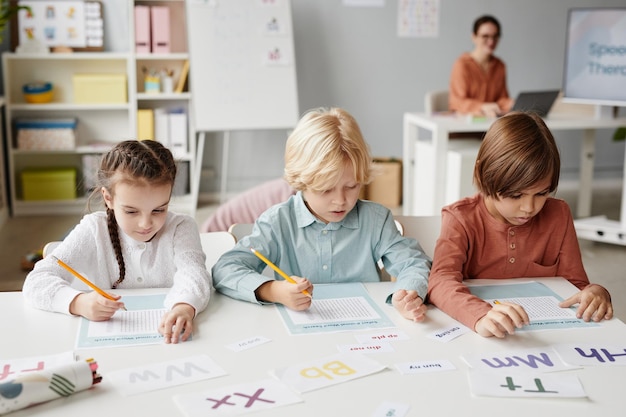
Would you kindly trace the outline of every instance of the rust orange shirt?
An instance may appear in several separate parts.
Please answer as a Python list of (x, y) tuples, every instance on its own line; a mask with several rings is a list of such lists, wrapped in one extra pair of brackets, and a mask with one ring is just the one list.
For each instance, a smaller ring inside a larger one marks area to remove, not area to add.
[(496, 102), (506, 113), (512, 105), (506, 85), (506, 68), (504, 62), (493, 55), (487, 72), (485, 72), (469, 53), (464, 53), (455, 62), (452, 69), (449, 88), (449, 110), (467, 114), (481, 114), (481, 104), (488, 102)]
[(443, 208), (441, 232), (435, 248), (428, 289), (428, 300), (441, 310), (470, 328), (474, 330), (476, 322), (491, 309), (490, 304), (471, 294), (468, 288), (462, 281), (466, 279), (487, 279), (541, 277), (563, 277), (581, 290), (590, 283), (585, 271), (570, 209), (566, 202), (560, 199), (548, 198), (542, 210), (525, 225), (514, 226), (500, 222), (490, 215), (480, 193), (459, 201)]

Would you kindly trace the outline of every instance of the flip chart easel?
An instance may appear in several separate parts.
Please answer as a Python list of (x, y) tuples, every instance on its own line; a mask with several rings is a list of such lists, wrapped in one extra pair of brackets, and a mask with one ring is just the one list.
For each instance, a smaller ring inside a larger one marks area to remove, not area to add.
[(188, 0), (187, 5), (187, 16), (190, 62), (190, 80), (194, 93), (191, 104), (198, 134), (198, 149), (202, 151), (207, 132), (223, 132), (221, 191), (223, 197), (226, 189), (230, 132), (240, 130), (289, 129), (294, 127), (299, 117), (291, 9), (290, 0)]

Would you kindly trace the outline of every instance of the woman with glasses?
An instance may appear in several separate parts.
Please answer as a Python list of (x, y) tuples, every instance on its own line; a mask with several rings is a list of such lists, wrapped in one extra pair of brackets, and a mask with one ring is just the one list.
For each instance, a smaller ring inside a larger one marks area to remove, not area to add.
[(485, 15), (476, 19), (473, 26), (472, 42), (475, 48), (470, 52), (463, 53), (453, 65), (450, 81), (449, 92), (449, 109), (459, 113), (493, 117), (506, 113), (511, 109), (513, 102), (508, 93), (506, 85), (506, 68), (504, 62), (493, 54), (497, 46), (501, 35), (500, 24), (494, 16)]

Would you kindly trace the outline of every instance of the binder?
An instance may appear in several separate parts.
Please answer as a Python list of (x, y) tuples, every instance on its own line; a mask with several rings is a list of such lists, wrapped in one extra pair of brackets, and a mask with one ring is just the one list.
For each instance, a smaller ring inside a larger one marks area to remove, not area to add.
[(170, 53), (170, 11), (168, 6), (152, 6), (150, 10), (151, 12), (151, 25), (152, 53)]
[(187, 114), (182, 110), (177, 110), (169, 113), (169, 127), (170, 131), (169, 140), (170, 149), (175, 157), (178, 158), (184, 157), (188, 153), (187, 140)]
[(145, 5), (135, 5), (134, 9), (135, 27), (135, 48), (137, 53), (150, 53), (151, 51), (150, 17), (150, 7)]
[(152, 109), (137, 109), (137, 139), (139, 140), (154, 139), (154, 114)]
[(168, 110), (165, 108), (156, 108), (154, 111), (154, 138), (165, 146), (169, 148), (170, 146), (170, 136), (169, 119)]

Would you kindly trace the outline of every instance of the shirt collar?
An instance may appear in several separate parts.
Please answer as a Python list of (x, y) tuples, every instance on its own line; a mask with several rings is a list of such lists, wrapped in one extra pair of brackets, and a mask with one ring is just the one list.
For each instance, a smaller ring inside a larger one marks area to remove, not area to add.
[[(298, 227), (304, 228), (316, 222), (323, 224), (323, 222), (316, 218), (311, 212), (306, 205), (303, 198), (302, 191), (298, 191), (294, 198), (294, 209)], [(359, 221), (358, 212), (358, 208), (360, 203), (360, 199), (355, 206), (346, 216), (342, 221), (335, 223), (330, 223), (325, 226), (330, 230), (335, 230), (341, 227), (345, 227), (349, 229), (357, 229)]]

